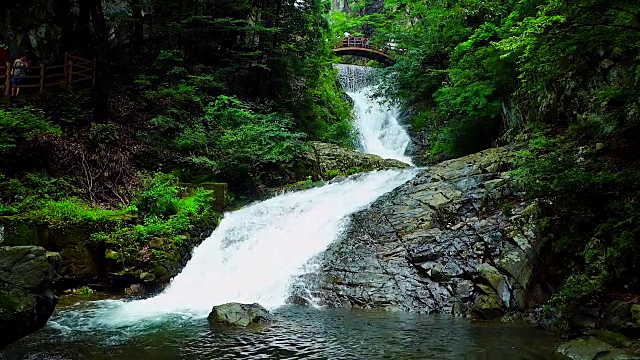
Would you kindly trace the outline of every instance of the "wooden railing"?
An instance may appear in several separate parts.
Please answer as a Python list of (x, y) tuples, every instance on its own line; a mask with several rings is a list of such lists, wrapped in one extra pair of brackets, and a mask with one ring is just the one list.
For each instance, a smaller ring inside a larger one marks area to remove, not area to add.
[(370, 39), (366, 37), (349, 37), (344, 39), (343, 38), (342, 43), (341, 42), (342, 47), (352, 47), (367, 48), (367, 49), (371, 48)]
[(12, 85), (11, 79), (19, 78), (23, 79), (18, 86), (21, 88), (33, 88), (37, 89), (38, 93), (44, 93), (46, 88), (57, 87), (60, 89), (69, 89), (83, 85), (95, 85), (95, 60), (90, 60), (69, 54), (65, 52), (64, 64), (60, 65), (48, 66), (44, 64), (40, 64), (38, 68), (38, 75), (26, 75), (33, 72), (33, 68), (25, 68), (25, 76), (16, 76), (12, 75), (13, 68), (9, 62), (0, 67), (0, 88), (6, 97), (10, 94)]

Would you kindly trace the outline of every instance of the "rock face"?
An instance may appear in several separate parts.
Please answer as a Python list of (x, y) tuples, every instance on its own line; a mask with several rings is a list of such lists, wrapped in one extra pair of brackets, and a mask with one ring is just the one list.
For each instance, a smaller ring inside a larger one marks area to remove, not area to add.
[(256, 303), (252, 304), (230, 303), (214, 306), (208, 317), (208, 321), (213, 325), (235, 326), (244, 327), (251, 325), (264, 324), (272, 322), (273, 319), (269, 312), (263, 307)]
[(47, 253), (43, 248), (34, 246), (6, 246), (0, 248), (0, 333), (4, 334), (0, 338), (0, 350), (12, 342), (34, 332), (44, 326), (52, 313), (58, 300), (48, 288), (56, 276), (55, 267), (59, 262), (59, 255), (55, 253)]
[[(120, 291), (134, 284), (141, 284), (146, 291), (154, 291), (168, 284), (171, 278), (178, 274), (191, 257), (192, 249), (209, 236), (215, 227), (218, 219), (214, 216), (202, 220), (202, 224), (197, 224), (184, 235), (179, 243), (167, 238), (154, 237), (134, 254), (123, 254), (119, 245), (89, 242), (91, 232), (96, 230), (91, 224), (67, 226), (62, 228), (48, 224), (40, 220), (28, 217), (10, 216), (0, 218), (0, 238), (3, 244), (13, 246), (40, 246), (49, 251), (59, 252), (61, 260), (58, 269), (58, 277), (53, 285), (53, 289), (64, 289), (81, 287), (87, 285), (100, 290)], [(155, 257), (154, 252), (163, 255)]]
[(484, 318), (496, 317), (508, 310), (525, 309), (546, 299), (548, 292), (537, 271), (540, 260), (539, 252), (543, 246), (537, 235), (534, 223), (537, 205), (526, 203), (505, 170), (512, 150), (505, 148), (496, 148), (462, 158), (445, 162), (423, 171), (411, 181), (381, 198), (368, 209), (355, 214), (342, 239), (333, 243), (323, 255), (321, 271), (305, 278), (307, 284), (326, 305), (337, 307), (379, 308), (424, 313), (451, 313), (463, 316), (471, 314)]
[(337, 175), (345, 175), (359, 172), (388, 169), (401, 168), (407, 168), (409, 165), (397, 160), (389, 159), (384, 159), (379, 156), (370, 154), (364, 154), (352, 151), (333, 144), (317, 142), (310, 142), (313, 153), (309, 155), (315, 159), (316, 168), (321, 178), (326, 180)]

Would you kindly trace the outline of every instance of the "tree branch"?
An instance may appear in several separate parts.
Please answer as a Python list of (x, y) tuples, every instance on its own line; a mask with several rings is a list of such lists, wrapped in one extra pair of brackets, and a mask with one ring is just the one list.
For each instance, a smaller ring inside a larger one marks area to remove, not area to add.
[(629, 30), (637, 31), (640, 32), (640, 27), (636, 27), (627, 25), (617, 24), (576, 24), (571, 26), (571, 28), (588, 27), (608, 27), (623, 28)]

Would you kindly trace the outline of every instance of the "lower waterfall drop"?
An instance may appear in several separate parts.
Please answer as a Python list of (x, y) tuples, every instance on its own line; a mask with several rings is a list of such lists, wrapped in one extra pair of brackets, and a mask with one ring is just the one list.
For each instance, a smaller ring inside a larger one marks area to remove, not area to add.
[(274, 308), (285, 304), (288, 296), (289, 283), (292, 278), (310, 269), (304, 267), (308, 260), (325, 250), (327, 246), (339, 236), (347, 223), (348, 215), (370, 204), (380, 196), (392, 190), (414, 177), (415, 170), (391, 170), (358, 175), (344, 181), (305, 191), (281, 195), (227, 214), (221, 224), (207, 240), (194, 250), (192, 259), (164, 292), (153, 298), (125, 303), (115, 317), (120, 321), (124, 319), (133, 319), (173, 312), (187, 313), (197, 316), (206, 316), (213, 306), (228, 302), (259, 303), (269, 308)]

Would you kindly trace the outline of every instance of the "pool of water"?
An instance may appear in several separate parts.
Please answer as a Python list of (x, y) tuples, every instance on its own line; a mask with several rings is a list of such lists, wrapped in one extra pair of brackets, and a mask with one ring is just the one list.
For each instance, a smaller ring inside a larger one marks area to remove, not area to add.
[(183, 314), (165, 315), (131, 324), (96, 326), (96, 315), (105, 314), (104, 305), (98, 307), (93, 303), (84, 303), (61, 311), (52, 318), (46, 327), (34, 334), (11, 345), (0, 353), (1, 359), (214, 359), (565, 359), (554, 353), (555, 338), (552, 334), (524, 325), (476, 322), (451, 317), (369, 311), (323, 310), (294, 306), (282, 307), (274, 311), (277, 321), (272, 326), (251, 330), (210, 328), (205, 318)]

